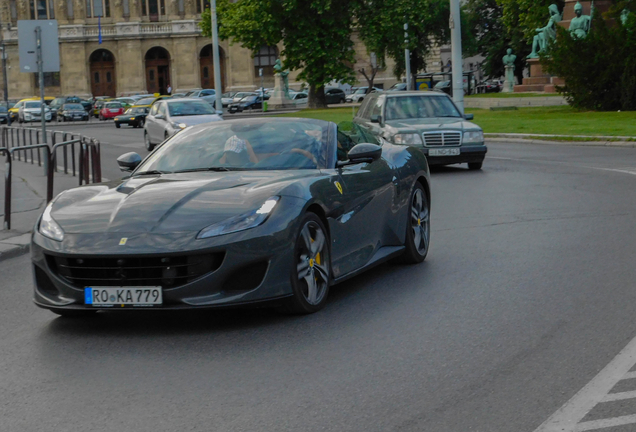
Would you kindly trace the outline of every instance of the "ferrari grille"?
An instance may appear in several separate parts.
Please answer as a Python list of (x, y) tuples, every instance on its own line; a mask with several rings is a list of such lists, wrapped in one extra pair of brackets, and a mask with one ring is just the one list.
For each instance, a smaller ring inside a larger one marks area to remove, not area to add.
[(186, 284), (218, 269), (223, 261), (224, 252), (207, 254), (170, 256), (135, 257), (135, 256), (87, 258), (79, 257), (63, 257), (47, 255), (47, 262), (51, 271), (59, 277), (78, 288), (97, 286), (161, 286), (165, 288), (173, 288)]
[(442, 131), (440, 132), (429, 132), (423, 134), (425, 146), (457, 146), (461, 145), (461, 132), (450, 132)]

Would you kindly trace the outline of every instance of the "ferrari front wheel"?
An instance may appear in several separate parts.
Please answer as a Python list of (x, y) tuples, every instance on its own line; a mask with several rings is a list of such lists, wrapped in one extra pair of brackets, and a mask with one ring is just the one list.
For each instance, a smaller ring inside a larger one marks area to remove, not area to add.
[(316, 312), (325, 306), (331, 280), (331, 271), (329, 247), (330, 243), (328, 234), (323, 223), (319, 217), (312, 213), (307, 213), (300, 224), (300, 229), (297, 236), (294, 254), (294, 259), (290, 277), (293, 295), (284, 307), (282, 311), (298, 314), (308, 314)]
[(421, 263), (426, 257), (429, 249), (430, 237), (430, 208), (428, 199), (425, 191), (423, 187), (420, 183), (416, 183), (411, 194), (408, 210), (408, 220), (406, 228), (405, 245), (405, 253), (400, 257), (402, 262), (409, 264)]

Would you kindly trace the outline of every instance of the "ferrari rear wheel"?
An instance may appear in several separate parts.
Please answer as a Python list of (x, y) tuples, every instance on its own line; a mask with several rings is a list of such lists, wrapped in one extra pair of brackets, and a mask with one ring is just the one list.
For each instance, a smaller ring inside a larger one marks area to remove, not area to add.
[(331, 271), (329, 247), (330, 243), (328, 234), (322, 221), (314, 213), (307, 213), (302, 221), (301, 227), (297, 237), (294, 255), (294, 262), (291, 273), (291, 283), (293, 295), (282, 310), (286, 312), (298, 314), (308, 314), (316, 312), (325, 306), (331, 280)]
[(421, 263), (426, 257), (428, 252), (430, 240), (430, 208), (427, 196), (421, 183), (416, 183), (411, 194), (411, 198), (409, 208), (409, 216), (406, 231), (405, 251), (400, 260), (405, 263), (410, 264)]

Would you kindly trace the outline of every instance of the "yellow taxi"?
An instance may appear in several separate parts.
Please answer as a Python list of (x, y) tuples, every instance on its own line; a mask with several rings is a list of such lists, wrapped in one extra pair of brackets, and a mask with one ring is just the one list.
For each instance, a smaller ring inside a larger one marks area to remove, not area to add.
[(150, 108), (156, 101), (164, 99), (169, 99), (173, 97), (170, 95), (159, 95), (161, 96), (143, 98), (137, 101), (133, 107), (136, 108)]

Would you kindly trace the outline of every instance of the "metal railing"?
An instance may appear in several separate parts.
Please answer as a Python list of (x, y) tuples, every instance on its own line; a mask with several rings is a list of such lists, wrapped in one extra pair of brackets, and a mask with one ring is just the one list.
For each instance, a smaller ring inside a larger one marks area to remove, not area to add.
[[(0, 153), (6, 156), (4, 219), (4, 229), (11, 230), (11, 203), (13, 162), (17, 160), (33, 164), (44, 165), (44, 170), (47, 180), (47, 203), (52, 200), (54, 187), (54, 173), (61, 169), (66, 174), (71, 174), (78, 177), (79, 185), (101, 182), (101, 160), (100, 143), (95, 139), (76, 134), (55, 131), (47, 132), (47, 140), (50, 144), (40, 144), (41, 132), (38, 130), (3, 126), (0, 130)], [(58, 155), (61, 151), (63, 166), (58, 166)]]

